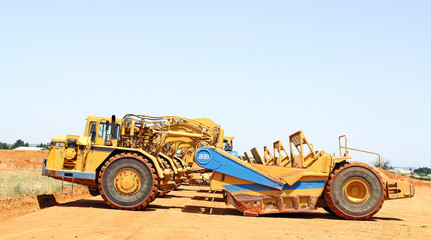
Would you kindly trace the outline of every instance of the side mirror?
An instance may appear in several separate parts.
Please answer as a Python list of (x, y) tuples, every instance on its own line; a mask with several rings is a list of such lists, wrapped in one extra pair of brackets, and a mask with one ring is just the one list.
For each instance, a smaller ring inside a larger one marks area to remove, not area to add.
[(91, 142), (95, 142), (96, 135), (96, 131), (94, 129), (91, 133)]

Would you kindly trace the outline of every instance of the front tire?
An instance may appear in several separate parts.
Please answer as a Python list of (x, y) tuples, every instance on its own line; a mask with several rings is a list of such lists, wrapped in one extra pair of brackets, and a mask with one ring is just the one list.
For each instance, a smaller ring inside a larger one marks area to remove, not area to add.
[(137, 210), (145, 207), (155, 198), (157, 191), (157, 185), (155, 172), (152, 166), (143, 157), (136, 154), (126, 153), (122, 153), (110, 158), (104, 165), (99, 173), (98, 184), (99, 191), (106, 203), (110, 206), (114, 208), (132, 210)]
[(329, 209), (338, 216), (346, 219), (361, 220), (369, 219), (370, 218), (379, 211), (383, 204), (384, 198), (386, 191), (382, 183), (382, 180), (378, 173), (371, 167), (365, 163), (357, 162), (350, 162), (342, 165), (331, 174), (324, 191), (324, 198)]

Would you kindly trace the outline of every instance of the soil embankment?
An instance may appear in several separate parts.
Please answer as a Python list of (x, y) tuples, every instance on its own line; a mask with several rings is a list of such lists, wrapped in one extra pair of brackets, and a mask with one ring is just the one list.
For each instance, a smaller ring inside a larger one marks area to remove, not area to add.
[[(38, 210), (70, 202), (87, 198), (91, 196), (87, 188), (81, 188), (75, 188), (72, 194), (65, 194), (61, 193), (47, 194), (35, 196), (27, 196), (20, 198), (8, 199), (0, 201), (0, 222), (6, 221), (6, 220), (38, 211)], [(71, 189), (66, 189), (65, 192), (71, 192)]]
[(6, 165), (2, 168), (17, 169), (42, 168), (42, 163), (44, 159), (48, 157), (48, 151), (46, 150), (37, 151), (23, 150), (0, 150), (0, 165)]

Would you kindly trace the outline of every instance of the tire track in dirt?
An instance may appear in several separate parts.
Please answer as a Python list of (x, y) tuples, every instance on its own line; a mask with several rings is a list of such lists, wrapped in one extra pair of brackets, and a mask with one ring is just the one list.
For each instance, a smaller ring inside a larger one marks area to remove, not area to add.
[(33, 213), (10, 219), (0, 224), (0, 239), (90, 239), (243, 239), (367, 239), (428, 239), (431, 234), (431, 211), (428, 198), (431, 198), (431, 187), (418, 187), (416, 196), (410, 199), (386, 201), (381, 211), (368, 221), (356, 221), (340, 219), (320, 210), (312, 212), (281, 214), (275, 214), (257, 217), (247, 217), (243, 216), (230, 206), (226, 206), (221, 200), (221, 194), (213, 193), (204, 187), (188, 186), (181, 186), (177, 191), (173, 191), (163, 198), (158, 198), (143, 210), (131, 211), (112, 209), (98, 196), (45, 208)]

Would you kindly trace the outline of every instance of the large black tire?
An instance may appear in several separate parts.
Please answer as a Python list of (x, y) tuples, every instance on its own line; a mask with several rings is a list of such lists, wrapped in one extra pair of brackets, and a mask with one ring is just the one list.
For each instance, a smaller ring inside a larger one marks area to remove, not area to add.
[(346, 162), (338, 168), (331, 174), (324, 191), (324, 198), (329, 209), (338, 216), (346, 219), (361, 220), (369, 219), (370, 218), (379, 211), (382, 206), (386, 192), (381, 178), (375, 170), (367, 164), (359, 162)]
[(88, 190), (90, 194), (90, 195), (95, 196), (96, 196), (100, 195), (99, 190), (96, 188), (89, 187)]
[(136, 154), (126, 153), (121, 153), (110, 158), (104, 165), (99, 173), (98, 184), (99, 191), (106, 203), (110, 206), (114, 208), (132, 210), (137, 210), (145, 207), (154, 200), (157, 192), (157, 185), (155, 171), (152, 166), (142, 157)]

